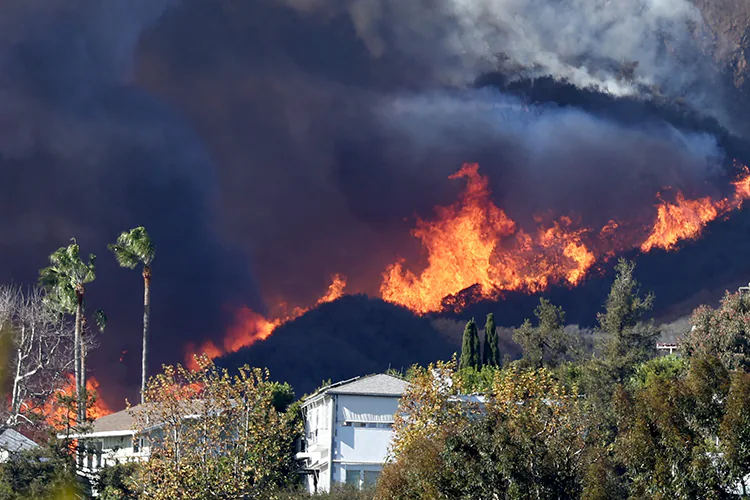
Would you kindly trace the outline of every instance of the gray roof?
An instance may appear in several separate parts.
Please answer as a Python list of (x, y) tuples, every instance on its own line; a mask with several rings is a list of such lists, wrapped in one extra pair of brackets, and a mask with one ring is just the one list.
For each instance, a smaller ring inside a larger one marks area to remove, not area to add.
[(138, 410), (140, 405), (104, 416), (97, 419), (92, 423), (91, 432), (103, 432), (126, 431), (133, 431), (135, 425), (132, 412)]
[[(135, 431), (136, 423), (134, 417), (134, 413), (141, 411), (148, 405), (152, 405), (154, 403), (140, 404), (124, 410), (101, 417), (93, 422), (90, 433), (111, 432), (120, 432), (127, 433)], [(203, 408), (203, 399), (183, 400), (185, 416), (202, 413)], [(161, 422), (154, 422), (153, 425), (158, 426)]]
[(12, 452), (16, 452), (29, 450), (39, 446), (38, 444), (13, 429), (7, 428), (0, 435), (0, 448)]
[(398, 397), (402, 396), (408, 384), (409, 383), (400, 378), (386, 374), (375, 374), (366, 376), (359, 377), (327, 386), (316, 392), (314, 395), (323, 393), (334, 394), (364, 395), (381, 396), (389, 396)]

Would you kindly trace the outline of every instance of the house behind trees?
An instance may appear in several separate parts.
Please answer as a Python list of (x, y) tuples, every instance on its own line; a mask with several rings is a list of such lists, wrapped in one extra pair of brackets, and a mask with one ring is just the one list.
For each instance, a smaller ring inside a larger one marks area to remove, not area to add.
[(303, 400), (302, 409), (304, 417), (304, 435), (301, 450), (296, 457), (302, 461), (306, 488), (310, 493), (330, 491), (333, 484), (348, 484), (358, 487), (374, 485), (385, 463), (392, 437), (394, 416), (398, 410), (399, 402), (408, 382), (384, 373), (345, 380), (322, 388)]

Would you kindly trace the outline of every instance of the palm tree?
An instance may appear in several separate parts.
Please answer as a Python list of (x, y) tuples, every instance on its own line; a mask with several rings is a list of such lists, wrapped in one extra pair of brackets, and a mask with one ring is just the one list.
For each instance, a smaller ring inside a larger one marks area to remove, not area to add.
[(85, 285), (95, 280), (95, 255), (90, 254), (88, 263), (83, 262), (80, 256), (80, 249), (75, 239), (71, 239), (71, 244), (66, 247), (61, 247), (49, 256), (50, 266), (39, 270), (39, 282), (47, 292), (47, 299), (54, 308), (64, 314), (75, 314), (74, 347), (74, 372), (78, 406), (77, 411), (78, 424), (83, 424), (86, 417), (86, 386), (82, 360), (82, 334), (83, 308), (85, 293)]
[(140, 226), (128, 231), (122, 232), (117, 239), (117, 243), (109, 245), (109, 249), (113, 252), (120, 266), (133, 270), (139, 263), (143, 263), (144, 297), (143, 330), (142, 347), (142, 361), (141, 402), (144, 402), (145, 389), (147, 380), (147, 357), (148, 351), (147, 347), (150, 322), (150, 287), (152, 272), (151, 266), (154, 258), (155, 251), (153, 243), (144, 227)]

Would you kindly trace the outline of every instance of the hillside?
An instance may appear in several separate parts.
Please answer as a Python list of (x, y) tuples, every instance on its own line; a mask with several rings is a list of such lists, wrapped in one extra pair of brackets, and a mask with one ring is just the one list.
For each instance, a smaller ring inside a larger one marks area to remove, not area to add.
[(404, 369), (416, 363), (426, 364), (437, 359), (446, 359), (461, 347), (442, 335), (429, 319), (416, 316), (407, 309), (361, 295), (343, 297), (335, 302), (327, 303), (280, 327), (266, 340), (226, 356), (217, 362), (222, 366), (232, 368), (248, 363), (267, 367), (275, 380), (290, 382), (297, 395), (312, 392), (324, 379), (341, 380), (365, 374), (385, 371), (389, 368)]

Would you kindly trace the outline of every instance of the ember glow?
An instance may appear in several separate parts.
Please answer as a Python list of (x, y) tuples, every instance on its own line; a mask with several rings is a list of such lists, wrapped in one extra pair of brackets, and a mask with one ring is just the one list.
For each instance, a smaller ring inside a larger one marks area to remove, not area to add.
[[(218, 345), (211, 341), (207, 341), (199, 346), (189, 345), (187, 349), (186, 364), (190, 369), (197, 369), (198, 365), (195, 359), (196, 355), (205, 354), (213, 359), (229, 352), (235, 352), (241, 348), (249, 346), (258, 341), (266, 339), (279, 326), (302, 315), (309, 310), (323, 303), (333, 301), (342, 296), (346, 285), (346, 278), (338, 274), (331, 276), (332, 281), (325, 293), (310, 307), (295, 307), (289, 312), (272, 319), (267, 318), (245, 306), (241, 307), (236, 313), (234, 324), (228, 330), (221, 344)], [(287, 309), (283, 303), (278, 309)]]
[[(626, 251), (637, 249), (645, 253), (655, 249), (674, 250), (679, 242), (699, 237), (707, 223), (740, 208), (750, 196), (750, 169), (740, 168), (741, 175), (732, 183), (733, 191), (727, 198), (688, 197), (678, 190), (656, 194), (655, 215), (641, 220), (611, 220), (599, 229), (584, 226), (574, 215), (539, 215), (534, 218), (535, 228), (523, 228), (492, 201), (488, 178), (480, 174), (479, 164), (464, 164), (450, 179), (467, 183), (458, 200), (450, 206), (435, 206), (435, 217), (430, 219), (417, 218), (412, 235), (421, 241), (428, 258), (418, 273), (403, 259), (397, 260), (383, 271), (380, 293), (384, 300), (404, 306), (419, 314), (448, 310), (460, 311), (467, 305), (459, 292), (472, 289), (471, 299), (498, 299), (504, 291), (540, 292), (553, 284), (574, 286), (580, 283), (596, 265)], [(220, 346), (209, 341), (196, 348), (189, 345), (187, 362), (190, 367), (197, 367), (192, 354), (206, 353), (211, 359), (268, 338), (278, 326), (301, 315), (319, 304), (335, 300), (344, 293), (347, 278), (335, 274), (326, 293), (311, 307), (294, 309), (271, 320), (243, 306), (237, 313), (235, 324), (229, 329)], [(282, 303), (277, 309), (287, 310)]]

